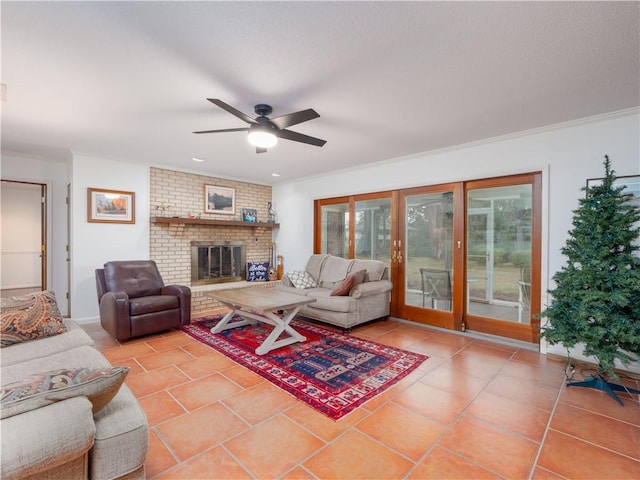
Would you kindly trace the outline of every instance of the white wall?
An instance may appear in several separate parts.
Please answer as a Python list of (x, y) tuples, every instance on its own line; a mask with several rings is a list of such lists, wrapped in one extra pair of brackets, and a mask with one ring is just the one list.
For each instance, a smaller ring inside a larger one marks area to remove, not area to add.
[[(273, 188), (273, 200), (280, 226), (276, 239), (278, 252), (284, 256), (285, 271), (303, 268), (313, 249), (313, 203), (315, 199), (425, 185), (429, 185), (535, 171), (543, 171), (543, 270), (542, 291), (547, 292), (551, 276), (563, 266), (565, 259), (560, 252), (571, 226), (572, 212), (578, 205), (578, 198), (585, 194), (579, 190), (586, 184), (586, 178), (595, 178), (604, 176), (603, 162), (605, 153), (609, 156), (617, 176), (640, 174), (640, 110), (632, 110), (486, 141), (475, 144), (388, 161), (368, 167), (344, 171), (300, 181), (278, 185)], [(563, 354), (567, 352), (555, 345), (549, 350)]]
[[(71, 256), (72, 274), (71, 313), (73, 318), (80, 323), (99, 321), (99, 314), (94, 271), (109, 260), (149, 259), (149, 167), (136, 164), (78, 154), (74, 154), (72, 161), (72, 247)], [(135, 192), (135, 224), (120, 224), (88, 223), (87, 218), (87, 191), (88, 187)]]
[(68, 309), (65, 299), (67, 290), (66, 244), (67, 240), (66, 200), (66, 186), (69, 180), (68, 165), (64, 162), (22, 155), (17, 153), (2, 151), (1, 179), (41, 183), (47, 185), (47, 223), (48, 227), (47, 236), (48, 251), (47, 270), (47, 287), (55, 292), (62, 315), (67, 315)]

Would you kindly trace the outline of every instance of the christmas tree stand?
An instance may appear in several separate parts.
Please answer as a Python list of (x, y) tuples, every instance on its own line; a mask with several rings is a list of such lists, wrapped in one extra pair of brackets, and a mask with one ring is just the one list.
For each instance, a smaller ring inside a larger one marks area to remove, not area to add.
[(609, 382), (601, 378), (591, 376), (583, 381), (567, 383), (567, 387), (583, 387), (601, 390), (607, 393), (622, 406), (624, 406), (622, 401), (614, 391), (620, 391), (635, 394), (640, 394), (640, 390), (638, 390)]

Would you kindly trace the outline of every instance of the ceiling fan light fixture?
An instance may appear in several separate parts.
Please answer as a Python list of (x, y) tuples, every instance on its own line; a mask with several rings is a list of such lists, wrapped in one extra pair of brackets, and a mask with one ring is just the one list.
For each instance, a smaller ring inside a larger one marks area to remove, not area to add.
[(253, 118), (218, 99), (208, 98), (207, 100), (248, 124), (248, 128), (237, 128), (195, 131), (194, 134), (200, 134), (248, 131), (248, 142), (256, 148), (256, 153), (264, 153), (277, 144), (279, 138), (291, 141), (322, 147), (327, 141), (289, 130), (286, 128), (321, 117), (314, 109), (307, 109), (276, 117), (272, 119), (268, 117), (272, 112), (272, 107), (266, 104), (256, 104), (254, 110), (258, 117)]
[(261, 148), (270, 148), (276, 145), (278, 140), (277, 136), (272, 133), (266, 129), (262, 128), (253, 128), (256, 126), (252, 126), (249, 132), (248, 136), (248, 140), (250, 144), (256, 147)]

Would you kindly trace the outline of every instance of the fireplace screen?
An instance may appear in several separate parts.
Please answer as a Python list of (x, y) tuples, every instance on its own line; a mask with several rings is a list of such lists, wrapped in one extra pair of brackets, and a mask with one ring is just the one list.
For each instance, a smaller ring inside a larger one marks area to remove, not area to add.
[(219, 241), (215, 242), (191, 242), (191, 281), (192, 285), (197, 285), (236, 281), (240, 281), (244, 280), (246, 276), (245, 247), (243, 242)]

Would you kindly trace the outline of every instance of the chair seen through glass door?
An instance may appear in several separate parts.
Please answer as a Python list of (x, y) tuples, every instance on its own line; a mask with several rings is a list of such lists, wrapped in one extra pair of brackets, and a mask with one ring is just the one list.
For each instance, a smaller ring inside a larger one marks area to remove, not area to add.
[(453, 257), (452, 253), (453, 225), (453, 192), (437, 192), (406, 196), (405, 207), (405, 228), (404, 237), (406, 242), (405, 255), (405, 285), (404, 304), (452, 312)]

